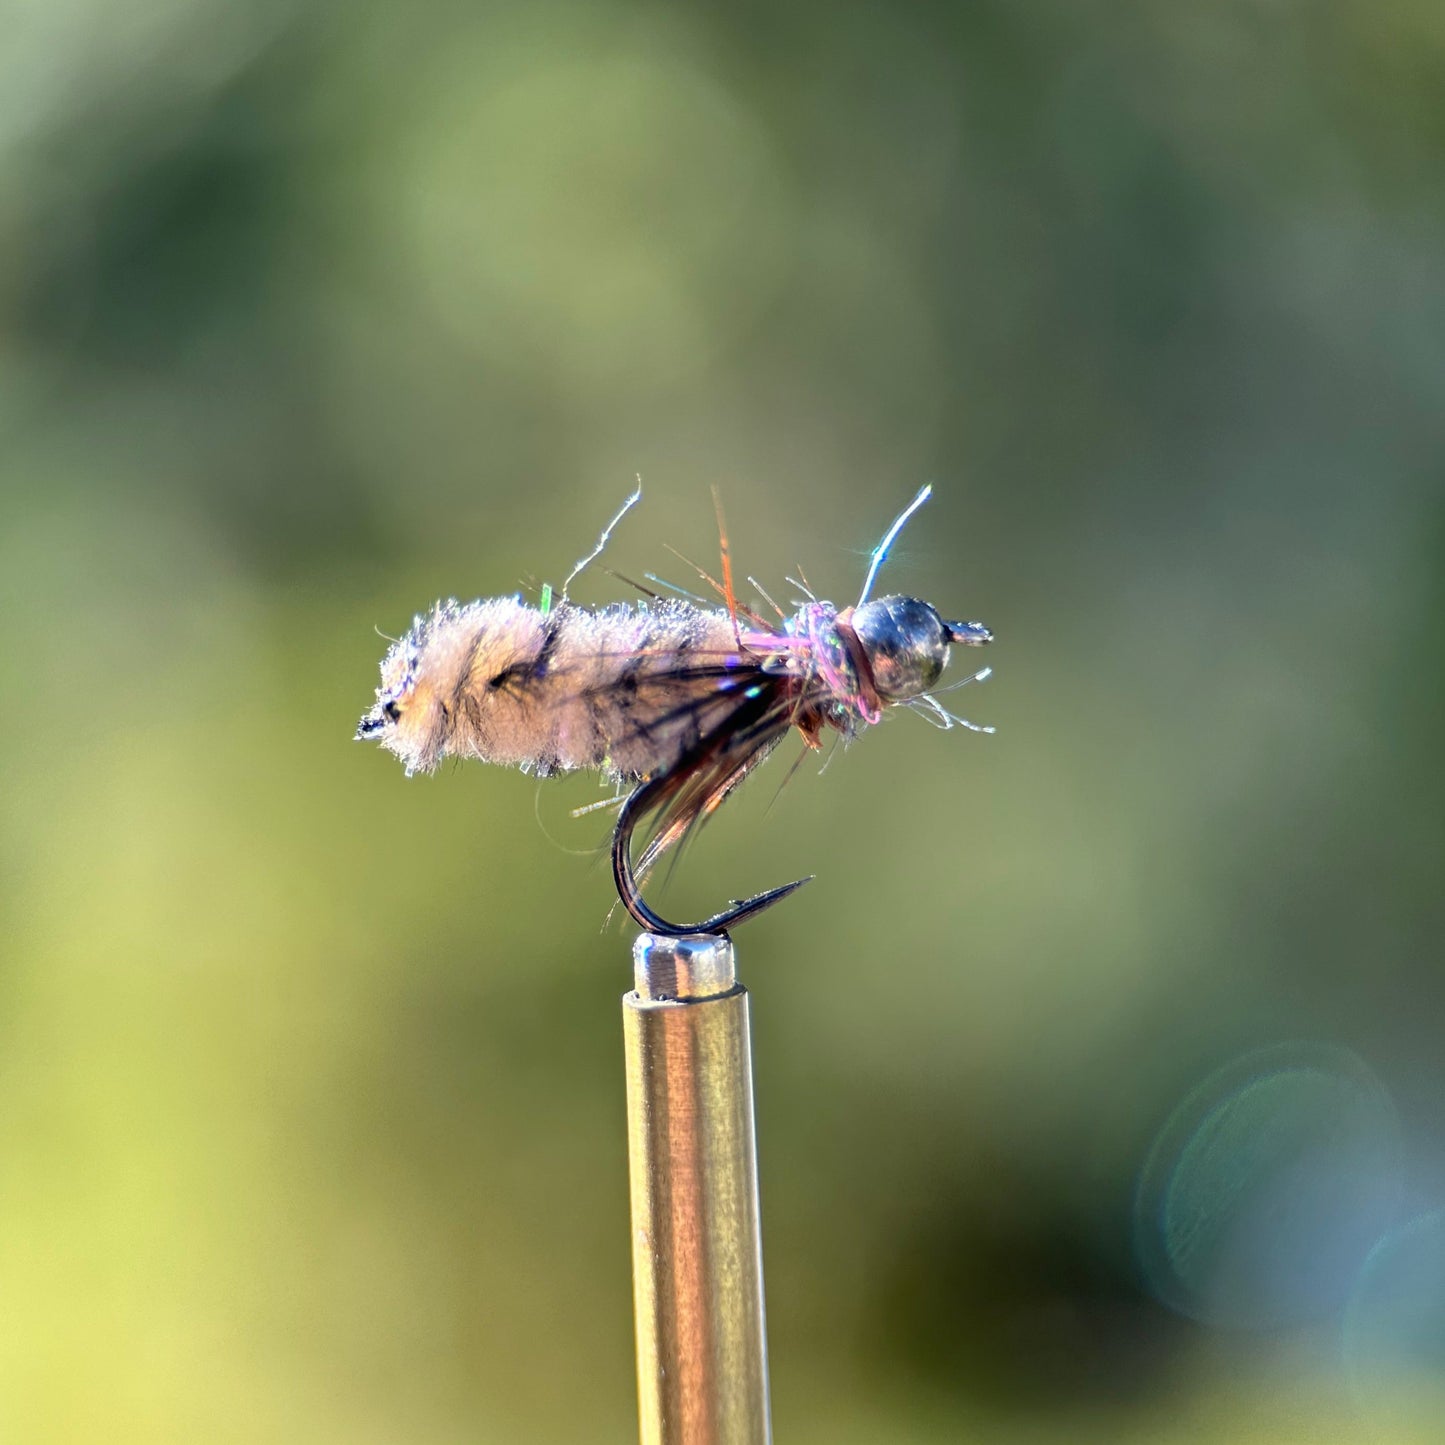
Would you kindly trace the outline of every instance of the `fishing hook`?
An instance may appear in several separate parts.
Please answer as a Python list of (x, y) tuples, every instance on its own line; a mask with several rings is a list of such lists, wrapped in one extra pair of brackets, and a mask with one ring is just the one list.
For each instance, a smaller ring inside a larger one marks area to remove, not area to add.
[(665, 774), (640, 785), (624, 802), (618, 816), (612, 840), (613, 873), (620, 900), (633, 919), (648, 933), (670, 937), (685, 937), (695, 935), (725, 935), (728, 928), (752, 917), (786, 897), (811, 880), (810, 876), (753, 896), (701, 922), (683, 925), (673, 923), (661, 917), (643, 899), (631, 858), (631, 840), (638, 822), (653, 805), (660, 793), (665, 794), (670, 778)]

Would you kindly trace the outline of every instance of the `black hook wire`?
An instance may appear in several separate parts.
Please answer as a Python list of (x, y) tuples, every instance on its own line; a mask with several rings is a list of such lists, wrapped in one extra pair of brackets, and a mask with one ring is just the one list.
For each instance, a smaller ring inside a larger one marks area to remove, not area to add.
[(631, 840), (638, 823), (668, 786), (669, 777), (665, 774), (640, 785), (624, 802), (618, 816), (612, 842), (613, 873), (620, 900), (633, 919), (645, 930), (653, 934), (670, 937), (684, 937), (694, 935), (725, 935), (728, 928), (752, 917), (786, 897), (811, 880), (810, 876), (756, 895), (698, 923), (679, 925), (662, 918), (644, 900), (632, 865)]

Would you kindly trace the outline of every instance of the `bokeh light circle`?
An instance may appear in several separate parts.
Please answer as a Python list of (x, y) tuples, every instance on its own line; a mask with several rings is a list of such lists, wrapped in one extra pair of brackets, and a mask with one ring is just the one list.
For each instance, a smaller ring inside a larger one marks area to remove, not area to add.
[(1155, 1138), (1139, 1177), (1134, 1218), (1135, 1254), (1147, 1287), (1171, 1308), (1208, 1323), (1251, 1328), (1277, 1327), (1313, 1319), (1343, 1305), (1368, 1254), (1393, 1217), (1400, 1191), (1401, 1147), (1397, 1115), (1387, 1092), (1361, 1060), (1346, 1050), (1311, 1044), (1287, 1044), (1246, 1055), (1210, 1076), (1184, 1099)]
[(1369, 1423), (1394, 1441), (1439, 1440), (1445, 1432), (1440, 1422), (1445, 1421), (1445, 1209), (1420, 1215), (1388, 1233), (1368, 1256), (1344, 1319), (1343, 1348), (1352, 1394)]

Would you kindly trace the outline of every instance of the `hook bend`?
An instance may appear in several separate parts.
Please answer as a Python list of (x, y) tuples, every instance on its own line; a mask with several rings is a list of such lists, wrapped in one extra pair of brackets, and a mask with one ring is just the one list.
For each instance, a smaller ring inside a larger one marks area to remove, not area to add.
[(647, 932), (666, 937), (684, 937), (696, 935), (726, 936), (727, 929), (761, 912), (786, 897), (811, 880), (811, 875), (734, 903), (731, 907), (697, 923), (675, 924), (657, 914), (643, 898), (631, 857), (631, 839), (640, 819), (657, 801), (656, 789), (667, 781), (665, 776), (641, 784), (624, 802), (618, 816), (612, 840), (613, 874), (620, 900), (631, 917)]

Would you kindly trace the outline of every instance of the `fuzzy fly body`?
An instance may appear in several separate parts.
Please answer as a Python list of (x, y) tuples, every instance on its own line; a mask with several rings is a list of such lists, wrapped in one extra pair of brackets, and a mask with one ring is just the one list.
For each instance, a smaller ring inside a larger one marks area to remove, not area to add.
[[(448, 755), (521, 766), (543, 776), (562, 770), (592, 769), (635, 787), (621, 804), (613, 841), (614, 872), (623, 906), (649, 932), (676, 936), (720, 932), (800, 887), (798, 882), (761, 894), (697, 924), (675, 925), (655, 914), (641, 896), (639, 881), (659, 858), (713, 811), (794, 727), (813, 749), (829, 730), (848, 740), (894, 705), (922, 709), (942, 726), (973, 726), (947, 712), (933, 695), (954, 645), (981, 646), (992, 639), (982, 623), (946, 621), (928, 602), (899, 595), (867, 600), (874, 578), (904, 522), (930, 494), (926, 487), (876, 548), (858, 604), (842, 609), (814, 599), (774, 626), (735, 601), (724, 540), (723, 608), (670, 598), (592, 609), (544, 596), (544, 608), (533, 607), (516, 597), (438, 604), (389, 649), (375, 705), (361, 720), (356, 737), (378, 741), (402, 760), (408, 773), (433, 770)], [(632, 835), (650, 820), (650, 835), (639, 860), (631, 859)], [(596, 557), (635, 493), (573, 575)]]

